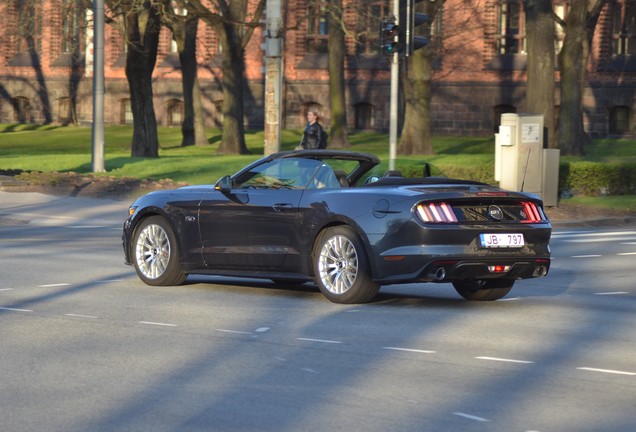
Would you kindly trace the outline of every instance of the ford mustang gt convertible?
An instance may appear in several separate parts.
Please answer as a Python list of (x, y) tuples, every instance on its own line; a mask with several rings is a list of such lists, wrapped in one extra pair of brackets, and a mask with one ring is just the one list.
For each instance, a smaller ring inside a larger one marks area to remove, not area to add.
[(372, 301), (382, 285), (405, 283), (450, 283), (463, 298), (470, 300), (497, 300), (508, 294), (517, 280), (542, 277), (549, 272), (551, 226), (539, 197), (532, 194), (508, 191), (487, 184), (435, 175), (428, 163), (416, 164), (417, 177), (406, 177), (396, 171), (380, 172), (379, 159), (371, 154), (330, 150), (283, 151), (264, 157), (234, 174), (223, 177), (215, 184), (183, 187), (175, 190), (153, 192), (139, 198), (131, 206), (123, 231), (123, 245), (126, 263), (133, 266), (143, 282), (150, 285), (178, 285), (185, 281), (188, 274), (205, 274), (269, 279), (282, 284), (314, 282), (327, 299), (337, 303), (362, 303)]

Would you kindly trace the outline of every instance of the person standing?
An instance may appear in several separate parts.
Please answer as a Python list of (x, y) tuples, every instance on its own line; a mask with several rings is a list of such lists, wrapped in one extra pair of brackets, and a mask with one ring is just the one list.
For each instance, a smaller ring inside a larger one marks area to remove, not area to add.
[(307, 113), (307, 122), (300, 145), (304, 149), (319, 149), (326, 148), (326, 133), (318, 121), (319, 117), (317, 112), (313, 110), (309, 110)]

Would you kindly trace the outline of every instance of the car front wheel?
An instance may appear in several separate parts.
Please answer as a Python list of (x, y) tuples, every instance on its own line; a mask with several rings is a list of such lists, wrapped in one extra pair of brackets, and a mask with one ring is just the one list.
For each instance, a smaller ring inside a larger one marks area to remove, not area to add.
[(162, 286), (179, 285), (188, 277), (181, 269), (179, 258), (179, 252), (175, 235), (166, 220), (159, 216), (153, 216), (142, 221), (135, 231), (132, 242), (133, 262), (138, 275), (145, 284), (156, 286)]
[(456, 291), (465, 299), (473, 301), (492, 301), (500, 299), (507, 295), (511, 290), (514, 284), (514, 280), (506, 279), (492, 279), (482, 280), (465, 280), (452, 282)]
[(316, 242), (313, 255), (313, 263), (316, 282), (323, 295), (333, 302), (346, 304), (363, 303), (371, 301), (378, 293), (380, 285), (372, 280), (369, 263), (362, 242), (349, 226), (336, 226), (325, 230)]

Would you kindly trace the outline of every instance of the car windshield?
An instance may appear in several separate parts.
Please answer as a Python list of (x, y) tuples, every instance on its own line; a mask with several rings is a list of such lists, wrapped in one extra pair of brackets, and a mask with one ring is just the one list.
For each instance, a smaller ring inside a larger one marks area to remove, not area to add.
[(329, 164), (317, 159), (297, 158), (284, 158), (267, 161), (240, 175), (234, 182), (234, 187), (241, 189), (307, 189), (340, 188), (342, 183), (337, 174), (344, 175), (340, 170), (335, 171)]

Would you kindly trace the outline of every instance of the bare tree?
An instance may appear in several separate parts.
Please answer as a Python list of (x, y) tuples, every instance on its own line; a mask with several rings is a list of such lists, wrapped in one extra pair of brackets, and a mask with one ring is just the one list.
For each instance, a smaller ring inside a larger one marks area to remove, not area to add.
[(344, 75), (346, 50), (345, 39), (345, 27), (342, 0), (331, 0), (329, 11), (328, 28), (329, 28), (328, 51), (329, 89), (330, 111), (331, 116), (330, 129), (330, 146), (338, 148), (349, 146), (348, 138), (346, 108), (345, 91), (345, 79)]
[(160, 28), (160, 11), (165, 9), (167, 0), (108, 0), (107, 4), (114, 13), (122, 17), (125, 29), (127, 51), (125, 72), (129, 85), (130, 97), (133, 116), (133, 137), (131, 155), (139, 157), (158, 157), (158, 151), (159, 145), (156, 119), (153, 100), (152, 75), (156, 62)]
[[(433, 154), (434, 152), (431, 141), (430, 129), (431, 109), (432, 61), (435, 53), (434, 46), (430, 45), (414, 52), (408, 59), (402, 81), (405, 111), (403, 128), (398, 147), (398, 152), (405, 155), (418, 154)], [(427, 2), (416, 3), (417, 12), (426, 12), (433, 23), (445, 0), (432, 0)]]
[(188, 10), (196, 14), (205, 22), (213, 28), (220, 41), (221, 49), (219, 54), (222, 58), (223, 82), (223, 136), (218, 152), (229, 154), (249, 154), (245, 143), (244, 114), (244, 71), (245, 67), (244, 56), (246, 46), (257, 27), (261, 26), (260, 22), (265, 4), (265, 0), (259, 0), (253, 9), (248, 8), (250, 0), (216, 0), (215, 5), (216, 9), (210, 9), (199, 0), (188, 0)]
[(548, 147), (556, 148), (554, 105), (555, 107), (555, 80), (554, 76), (555, 68), (555, 24), (551, 0), (523, 0), (524, 11), (525, 9), (527, 50), (527, 80), (526, 107), (529, 112), (542, 114), (544, 118), (544, 126), (547, 133)]
[(182, 84), (184, 99), (184, 118), (182, 124), (182, 146), (196, 145), (201, 146), (209, 144), (206, 135), (205, 130), (200, 88), (197, 74), (198, 68), (196, 46), (199, 17), (194, 13), (188, 13), (186, 8), (188, 3), (183, 0), (179, 0), (180, 4), (178, 12), (172, 7), (168, 8), (165, 22), (170, 29), (177, 44), (182, 76)]
[(562, 49), (559, 54), (560, 88), (560, 108), (558, 130), (558, 146), (564, 155), (584, 155), (584, 144), (590, 142), (590, 138), (585, 132), (583, 122), (583, 100), (584, 86), (586, 82), (586, 68), (590, 54), (590, 49), (595, 28), (602, 9), (608, 0), (571, 0), (566, 18), (559, 21), (565, 29), (565, 36)]

